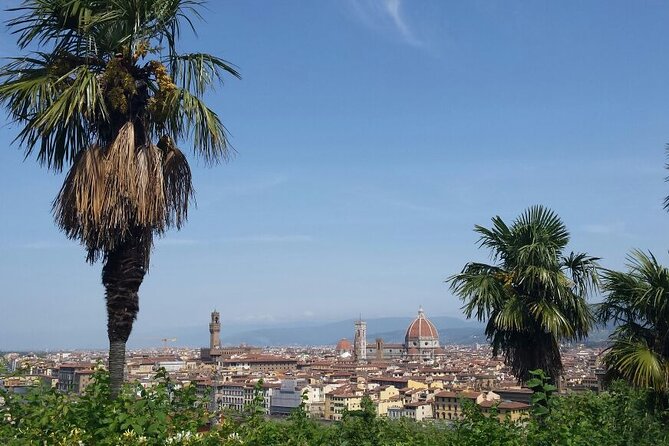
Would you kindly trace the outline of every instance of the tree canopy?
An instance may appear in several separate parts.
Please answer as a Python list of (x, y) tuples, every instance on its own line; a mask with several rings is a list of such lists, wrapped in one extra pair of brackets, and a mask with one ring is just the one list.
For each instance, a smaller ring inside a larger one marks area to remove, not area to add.
[(580, 340), (587, 336), (593, 321), (593, 315), (586, 301), (587, 294), (597, 285), (597, 258), (581, 253), (564, 253), (569, 240), (569, 232), (560, 218), (552, 211), (541, 206), (532, 206), (521, 215), (509, 226), (498, 216), (493, 218), (491, 228), (476, 225), (475, 230), (480, 236), (479, 245), (489, 250), (494, 264), (474, 262), (467, 263), (461, 272), (450, 277), (451, 288), (464, 302), (463, 310), (467, 317), (487, 321), (485, 332), (492, 344), (494, 356), (502, 352), (513, 373), (521, 380), (528, 379), (530, 370), (543, 369), (555, 380), (562, 370), (559, 342)]
[(602, 287), (607, 299), (598, 307), (597, 315), (601, 322), (614, 322), (615, 328), (610, 338), (610, 342), (603, 359), (611, 374), (625, 379), (636, 386), (651, 388), (666, 394), (669, 390), (669, 269), (660, 265), (653, 253), (634, 250), (628, 258), (628, 270), (623, 272), (608, 270), (602, 271)]

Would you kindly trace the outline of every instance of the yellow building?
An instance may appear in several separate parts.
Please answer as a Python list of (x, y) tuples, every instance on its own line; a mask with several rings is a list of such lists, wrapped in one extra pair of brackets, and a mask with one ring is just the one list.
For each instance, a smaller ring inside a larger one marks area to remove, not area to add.
[(481, 394), (480, 392), (468, 391), (457, 392), (449, 391), (443, 391), (435, 394), (434, 404), (435, 408), (434, 413), (435, 418), (439, 420), (455, 420), (463, 418), (462, 403), (464, 401), (469, 401), (474, 404), (477, 404), (477, 399)]
[(428, 389), (429, 385), (426, 383), (422, 381), (412, 380), (414, 379), (409, 379), (407, 382), (407, 387), (411, 389)]
[(344, 410), (352, 411), (361, 409), (361, 402), (363, 395), (362, 391), (356, 390), (349, 387), (342, 387), (325, 394), (324, 418), (328, 420), (341, 420)]
[(479, 402), (479, 407), (481, 407), (483, 413), (489, 415), (497, 412), (497, 417), (501, 420), (508, 418), (512, 421), (517, 421), (529, 416), (530, 405), (521, 402), (511, 401), (494, 401), (487, 400)]
[(398, 389), (393, 386), (383, 386), (375, 390), (375, 392), (370, 395), (376, 406), (377, 415), (381, 417), (387, 417), (388, 409), (402, 407), (403, 403)]

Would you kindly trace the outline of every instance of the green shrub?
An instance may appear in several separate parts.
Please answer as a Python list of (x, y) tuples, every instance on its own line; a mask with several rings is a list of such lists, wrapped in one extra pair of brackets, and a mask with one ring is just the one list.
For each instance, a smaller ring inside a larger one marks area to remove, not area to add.
[(663, 418), (666, 414), (649, 409), (649, 392), (631, 389), (623, 383), (616, 383), (610, 391), (599, 394), (588, 393), (548, 397), (549, 414), (542, 410), (523, 422), (499, 421), (496, 416), (487, 416), (474, 404), (465, 405), (465, 418), (450, 424), (438, 421), (419, 423), (404, 419), (397, 421), (375, 417), (373, 404), (366, 399), (361, 410), (346, 413), (341, 422), (327, 423), (310, 419), (303, 404), (288, 418), (279, 421), (266, 419), (262, 413), (263, 403), (259, 397), (243, 414), (226, 417), (212, 425), (215, 416), (207, 410), (207, 397), (198, 397), (193, 386), (178, 388), (163, 370), (156, 375), (156, 385), (145, 390), (140, 384), (126, 385), (117, 401), (109, 399), (109, 376), (104, 372), (96, 372), (84, 395), (63, 394), (52, 389), (38, 389), (27, 395), (1, 394), (4, 404), (0, 406), (0, 446), (42, 445), (131, 446), (139, 445), (262, 446), (512, 446), (556, 445), (575, 446), (669, 445), (669, 428)]

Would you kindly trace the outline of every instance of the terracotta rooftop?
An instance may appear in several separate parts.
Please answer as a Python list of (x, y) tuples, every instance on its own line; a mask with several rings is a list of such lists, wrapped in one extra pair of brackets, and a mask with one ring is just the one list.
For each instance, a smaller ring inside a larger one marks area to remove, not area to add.
[(427, 339), (438, 339), (439, 337), (438, 331), (432, 322), (425, 317), (422, 307), (419, 310), (417, 318), (410, 324), (407, 330), (405, 338), (407, 342), (410, 340)]
[(523, 410), (527, 409), (531, 406), (523, 402), (510, 401), (491, 401), (485, 400), (478, 405), (484, 408), (490, 408), (496, 405), (498, 409), (513, 410)]
[(476, 399), (480, 394), (479, 392), (471, 391), (454, 392), (452, 391), (441, 391), (443, 392), (436, 393), (434, 397), (449, 398), (457, 398)]

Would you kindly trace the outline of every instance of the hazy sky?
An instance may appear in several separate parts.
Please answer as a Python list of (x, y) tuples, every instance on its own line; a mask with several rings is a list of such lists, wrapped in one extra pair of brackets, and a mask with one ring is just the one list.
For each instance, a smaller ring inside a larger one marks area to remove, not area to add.
[[(560, 214), (573, 234), (570, 248), (602, 257), (604, 266), (620, 269), (630, 248), (651, 249), (666, 263), (668, 214), (661, 207), (669, 186), (664, 183), (665, 143), (669, 142), (669, 6), (666, 2), (566, 1), (403, 1), (399, 0), (265, 1), (210, 1), (205, 23), (198, 24), (198, 37), (184, 37), (183, 50), (210, 51), (238, 65), (244, 80), (229, 80), (208, 99), (227, 125), (237, 154), (231, 162), (210, 169), (193, 161), (198, 204), (184, 230), (168, 234), (156, 244), (151, 270), (142, 287), (136, 333), (151, 331), (169, 336), (174, 327), (202, 324), (204, 345), (209, 311), (218, 307), (225, 325), (245, 321), (275, 323), (293, 321), (413, 315), (420, 303), (429, 315), (460, 315), (459, 304), (443, 281), (470, 260), (488, 258), (476, 245), (475, 224), (487, 225), (495, 214), (511, 220), (531, 204), (545, 204)], [(49, 209), (64, 176), (47, 172), (10, 143), (17, 129), (0, 123), (0, 312), (0, 348), (83, 345), (106, 345), (105, 313), (99, 265), (87, 265), (83, 249), (57, 231)], [(12, 37), (3, 29), (0, 35), (0, 55), (15, 55)]]

